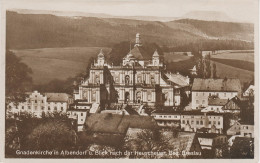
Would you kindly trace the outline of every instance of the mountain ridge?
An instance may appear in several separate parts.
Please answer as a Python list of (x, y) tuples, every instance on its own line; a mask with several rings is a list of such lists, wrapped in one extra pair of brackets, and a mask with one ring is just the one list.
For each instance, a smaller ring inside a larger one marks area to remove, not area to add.
[(181, 44), (197, 41), (201, 39), (215, 39), (240, 40), (253, 41), (253, 24), (218, 22), (212, 22), (196, 20), (184, 19), (167, 22), (135, 20), (130, 19), (108, 18), (84, 17), (78, 19), (74, 19), (47, 14), (21, 14), (11, 11), (7, 11), (7, 19), (6, 23), (7, 27), (7, 47), (15, 49), (46, 48), (47, 47), (70, 47), (81, 46), (79, 47), (101, 46), (112, 47), (113, 45), (122, 41), (129, 41), (133, 42), (136, 33), (140, 33), (144, 41), (155, 42), (162, 46), (177, 46)]

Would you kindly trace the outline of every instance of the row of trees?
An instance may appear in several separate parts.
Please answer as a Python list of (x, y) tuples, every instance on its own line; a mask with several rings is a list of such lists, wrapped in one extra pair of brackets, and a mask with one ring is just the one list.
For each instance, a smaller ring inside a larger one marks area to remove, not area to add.
[(217, 78), (217, 74), (216, 65), (215, 63), (211, 64), (211, 60), (210, 55), (208, 55), (204, 57), (200, 56), (202, 57), (197, 57), (197, 61), (196, 65), (197, 71), (197, 77), (202, 78)]

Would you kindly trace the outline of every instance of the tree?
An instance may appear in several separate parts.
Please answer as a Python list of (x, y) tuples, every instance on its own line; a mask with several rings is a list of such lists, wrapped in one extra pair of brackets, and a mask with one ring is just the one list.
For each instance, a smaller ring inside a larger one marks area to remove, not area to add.
[(208, 54), (205, 58), (205, 77), (207, 78), (211, 78), (211, 67), (210, 54)]
[[(137, 134), (133, 137), (126, 136), (125, 139), (124, 149), (128, 151), (148, 152), (168, 152), (168, 140), (164, 138), (161, 132), (157, 129), (151, 130), (147, 129), (143, 129), (136, 133)], [(129, 157), (142, 158), (160, 158), (165, 157), (167, 156), (153, 155), (136, 155), (134, 154)]]
[(77, 135), (75, 131), (72, 128), (70, 123), (64, 120), (58, 119), (50, 119), (48, 120), (43, 122), (33, 129), (33, 130), (27, 137), (27, 142), (26, 140), (27, 147), (25, 148), (32, 150), (64, 150), (73, 149), (77, 144)]
[(213, 78), (216, 79), (217, 78), (217, 74), (216, 65), (217, 64), (213, 63)]
[(24, 101), (26, 97), (25, 92), (29, 90), (30, 86), (32, 83), (32, 79), (30, 75), (32, 71), (26, 64), (22, 63), (18, 57), (16, 57), (14, 53), (8, 50), (6, 52), (6, 87), (5, 91), (6, 95), (6, 106), (13, 101), (14, 105), (18, 105), (18, 103)]

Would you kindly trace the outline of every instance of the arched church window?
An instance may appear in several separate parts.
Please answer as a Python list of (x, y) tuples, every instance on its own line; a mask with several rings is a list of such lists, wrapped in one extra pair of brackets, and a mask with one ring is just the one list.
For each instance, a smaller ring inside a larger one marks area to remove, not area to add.
[(141, 77), (142, 76), (138, 76), (137, 81), (139, 83), (141, 83), (142, 82)]
[(149, 90), (149, 92), (147, 92), (147, 100), (150, 101), (152, 100), (152, 94)]
[(129, 84), (130, 83), (130, 79), (129, 75), (126, 75), (125, 78), (125, 84)]
[(99, 84), (100, 83), (99, 76), (100, 75), (96, 75), (95, 77), (96, 79), (96, 83)]
[(141, 92), (137, 92), (136, 94), (136, 98), (138, 103), (141, 103)]
[(92, 101), (96, 101), (96, 91), (92, 91)]
[(83, 100), (84, 98), (87, 102), (88, 100), (88, 95), (86, 90), (83, 94)]
[(155, 81), (154, 76), (151, 76), (151, 84), (154, 85), (155, 83)]

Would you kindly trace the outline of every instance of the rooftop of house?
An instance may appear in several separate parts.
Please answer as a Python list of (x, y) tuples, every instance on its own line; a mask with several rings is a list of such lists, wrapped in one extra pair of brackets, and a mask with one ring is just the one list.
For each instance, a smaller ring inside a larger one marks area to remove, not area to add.
[(195, 115), (212, 115), (215, 116), (213, 115), (218, 116), (223, 116), (223, 114), (222, 113), (210, 112), (204, 113), (206, 112), (201, 112), (201, 110), (193, 110), (191, 111), (185, 111), (181, 112), (181, 115), (192, 115), (190, 116)]
[(211, 139), (212, 137), (212, 139), (219, 136), (226, 136), (222, 134), (212, 133), (197, 133), (198, 138), (207, 138)]
[(148, 129), (152, 129), (157, 127), (157, 124), (153, 118), (154, 117), (147, 116), (131, 115), (127, 115), (107, 114), (89, 114), (91, 115), (86, 118), (85, 126), (86, 124), (86, 130), (89, 130), (93, 132), (110, 133), (122, 134), (126, 133), (126, 132), (129, 127), (134, 128)]
[(183, 87), (188, 86), (189, 86), (189, 78), (182, 75), (178, 73), (174, 74), (176, 73), (168, 73), (164, 74), (168, 77), (168, 80), (172, 81), (172, 82), (177, 84)]
[(171, 108), (166, 108), (164, 109), (160, 109), (159, 111), (159, 109), (152, 112), (152, 114), (169, 114), (174, 115), (172, 114), (176, 115), (180, 115), (181, 113), (181, 111), (177, 111)]
[(214, 105), (212, 106), (224, 106), (228, 101), (228, 99), (213, 98), (209, 98), (208, 101), (208, 105), (210, 106)]
[(67, 102), (71, 96), (69, 94), (65, 93), (44, 93), (45, 96), (47, 96), (47, 101), (50, 102)]
[(209, 91), (230, 92), (241, 92), (241, 84), (239, 79), (205, 79), (195, 78), (193, 83), (192, 90), (193, 91)]

